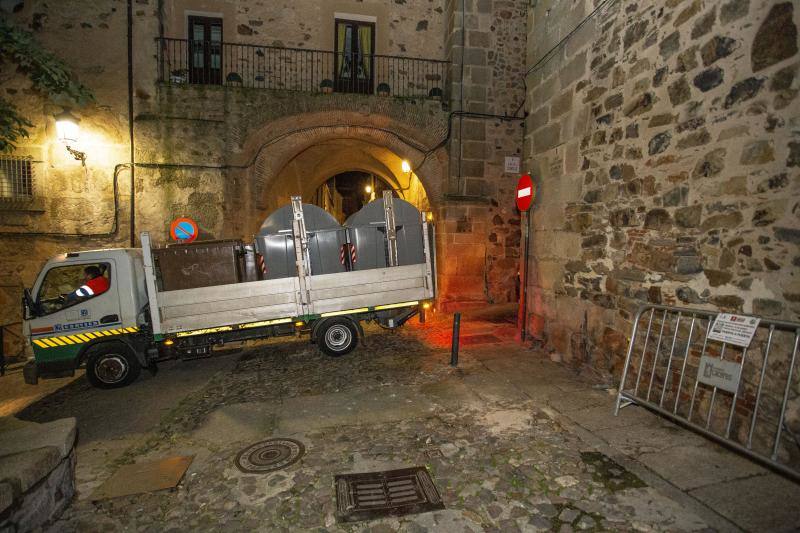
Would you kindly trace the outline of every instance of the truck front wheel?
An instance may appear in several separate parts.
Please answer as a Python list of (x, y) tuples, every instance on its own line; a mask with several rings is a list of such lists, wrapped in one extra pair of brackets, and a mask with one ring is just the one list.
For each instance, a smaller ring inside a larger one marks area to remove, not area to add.
[(358, 340), (358, 332), (356, 327), (351, 320), (339, 318), (340, 319), (330, 319), (321, 326), (318, 336), (318, 340), (320, 348), (325, 354), (334, 357), (342, 356), (352, 351), (357, 346)]
[(141, 366), (136, 356), (128, 346), (120, 342), (104, 343), (93, 346), (87, 350), (86, 363), (86, 376), (92, 386), (103, 389), (110, 389), (124, 387), (137, 379), (141, 370)]

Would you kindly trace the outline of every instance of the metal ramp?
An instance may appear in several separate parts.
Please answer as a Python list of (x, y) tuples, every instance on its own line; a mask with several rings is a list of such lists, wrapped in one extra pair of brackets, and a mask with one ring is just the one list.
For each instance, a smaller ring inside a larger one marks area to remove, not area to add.
[(625, 406), (632, 404), (643, 406), (722, 444), (740, 452), (800, 482), (800, 435), (787, 426), (787, 405), (800, 403), (800, 382), (797, 360), (800, 323), (761, 319), (747, 348), (709, 338), (717, 312), (658, 305), (645, 305), (636, 313), (615, 407), (615, 416)]

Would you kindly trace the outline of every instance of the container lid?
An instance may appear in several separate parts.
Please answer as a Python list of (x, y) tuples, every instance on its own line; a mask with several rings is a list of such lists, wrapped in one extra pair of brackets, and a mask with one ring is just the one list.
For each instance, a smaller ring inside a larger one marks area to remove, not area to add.
[[(325, 230), (338, 230), (342, 228), (334, 217), (320, 207), (310, 204), (302, 204), (303, 213), (305, 221), (306, 229), (309, 232)], [(287, 205), (278, 209), (265, 219), (258, 233), (259, 236), (286, 234), (291, 232), (292, 228), (292, 209), (291, 205)]]
[[(360, 226), (378, 225), (385, 222), (384, 207), (384, 201), (382, 197), (369, 203), (348, 218), (345, 222), (345, 226), (351, 227)], [(393, 198), (392, 204), (393, 204), (395, 220), (396, 225), (402, 225), (419, 224), (421, 221), (421, 214), (413, 205), (406, 201), (398, 198)]]

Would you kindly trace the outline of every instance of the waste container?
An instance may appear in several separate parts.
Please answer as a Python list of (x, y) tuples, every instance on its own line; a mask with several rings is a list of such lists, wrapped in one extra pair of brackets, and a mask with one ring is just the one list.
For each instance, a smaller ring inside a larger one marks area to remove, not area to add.
[[(294, 240), (292, 229), (292, 205), (287, 205), (273, 212), (263, 223), (255, 239), (256, 251), (264, 257), (264, 279), (276, 279), (296, 276)], [(318, 275), (342, 272), (346, 270), (340, 259), (340, 253), (346, 241), (345, 229), (336, 221), (334, 217), (321, 208), (311, 204), (302, 204), (303, 215), (308, 236), (308, 240), (311, 275)]]
[[(385, 201), (381, 198), (369, 203), (345, 221), (351, 243), (355, 246), (356, 261), (352, 266), (352, 270), (363, 270), (388, 267), (388, 244), (386, 228)], [(422, 215), (413, 205), (401, 199), (393, 198), (392, 202), (394, 214), (397, 249), (397, 266), (425, 263), (422, 227)]]
[(242, 281), (242, 271), (241, 258), (243, 250), (243, 242), (236, 240), (219, 240), (215, 241), (201, 241), (185, 244), (172, 244), (164, 248), (152, 250), (160, 274), (161, 290), (168, 291), (238, 283)]

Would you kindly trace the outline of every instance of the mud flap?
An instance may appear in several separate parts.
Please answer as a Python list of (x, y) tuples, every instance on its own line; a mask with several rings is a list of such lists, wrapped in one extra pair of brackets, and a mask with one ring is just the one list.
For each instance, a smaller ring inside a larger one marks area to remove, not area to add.
[(38, 385), (38, 369), (35, 360), (31, 359), (23, 367), (23, 377), (26, 384), (33, 385)]

